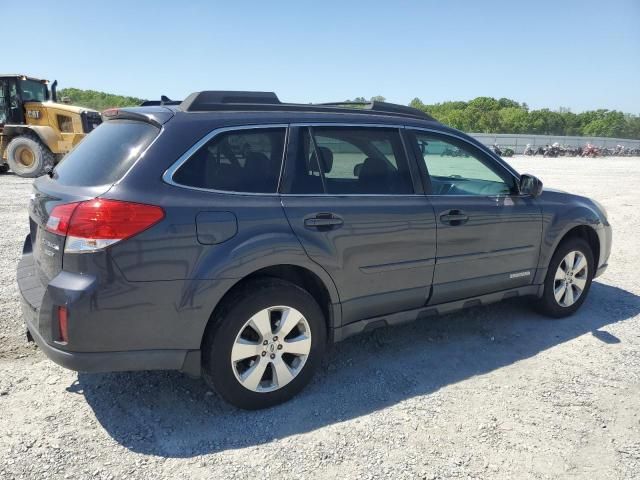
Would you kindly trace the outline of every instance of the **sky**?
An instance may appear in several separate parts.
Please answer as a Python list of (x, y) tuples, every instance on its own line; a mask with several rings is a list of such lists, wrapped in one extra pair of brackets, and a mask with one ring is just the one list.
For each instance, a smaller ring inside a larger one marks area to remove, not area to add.
[(152, 99), (164, 94), (176, 100), (198, 90), (252, 90), (275, 91), (283, 102), (339, 101), (382, 94), (388, 101), (405, 104), (417, 97), (426, 103), (470, 99), (480, 96), (506, 97), (527, 104), (532, 108), (569, 108), (575, 112), (606, 107), (640, 115), (640, 0), (553, 0), (519, 1), (511, 0), (387, 1), (329, 0), (260, 1), (140, 0), (96, 2), (78, 1), (0, 0), (4, 42), (0, 71), (59, 80), (59, 88), (74, 87)]

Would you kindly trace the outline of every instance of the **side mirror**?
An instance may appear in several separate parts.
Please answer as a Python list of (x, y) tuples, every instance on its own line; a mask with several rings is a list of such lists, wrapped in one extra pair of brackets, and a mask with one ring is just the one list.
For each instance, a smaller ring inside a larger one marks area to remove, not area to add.
[(534, 176), (529, 174), (522, 174), (520, 178), (519, 187), (520, 193), (524, 195), (530, 195), (534, 197), (538, 196), (542, 193), (543, 189), (543, 184), (541, 180)]

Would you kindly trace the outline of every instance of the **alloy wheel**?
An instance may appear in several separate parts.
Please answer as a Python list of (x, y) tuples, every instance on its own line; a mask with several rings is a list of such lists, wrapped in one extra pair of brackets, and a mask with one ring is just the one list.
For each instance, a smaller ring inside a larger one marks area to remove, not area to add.
[(584, 254), (577, 249), (568, 253), (559, 264), (554, 279), (554, 296), (557, 303), (563, 307), (569, 307), (577, 302), (586, 287), (588, 275), (588, 263)]
[(311, 351), (311, 331), (308, 322), (299, 310), (286, 306), (273, 306), (261, 310), (255, 314), (243, 325), (234, 342), (231, 352), (231, 365), (236, 379), (246, 388), (254, 392), (268, 392), (280, 389), (289, 383), (301, 372)]

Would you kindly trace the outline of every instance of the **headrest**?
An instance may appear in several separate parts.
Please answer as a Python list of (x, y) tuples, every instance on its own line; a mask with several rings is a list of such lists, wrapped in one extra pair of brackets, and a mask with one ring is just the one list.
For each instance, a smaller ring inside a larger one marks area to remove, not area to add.
[(264, 153), (258, 152), (248, 152), (245, 157), (246, 159), (245, 168), (251, 168), (249, 169), (257, 168), (266, 169), (269, 165), (269, 159)]
[(323, 169), (323, 173), (327, 173), (331, 172), (333, 164), (333, 154), (331, 150), (327, 147), (317, 147), (320, 154)]
[[(320, 154), (323, 169), (323, 173), (328, 173), (332, 170), (333, 162), (333, 154), (331, 150), (327, 147), (317, 147)], [(310, 171), (314, 173), (318, 173), (317, 165), (313, 160), (315, 153), (311, 156), (311, 164), (309, 167)]]
[(360, 169), (359, 176), (361, 178), (364, 176), (385, 176), (389, 174), (389, 166), (383, 159), (379, 158), (371, 157), (367, 157), (363, 163)]

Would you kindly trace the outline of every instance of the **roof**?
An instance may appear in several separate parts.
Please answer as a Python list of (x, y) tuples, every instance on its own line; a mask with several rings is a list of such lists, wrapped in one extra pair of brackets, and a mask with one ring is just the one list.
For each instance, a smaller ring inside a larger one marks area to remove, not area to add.
[(1, 74), (0, 72), (0, 78), (21, 78), (23, 77), (29, 80), (31, 80), (43, 82), (48, 82), (48, 80), (44, 79), (37, 78), (22, 74)]

